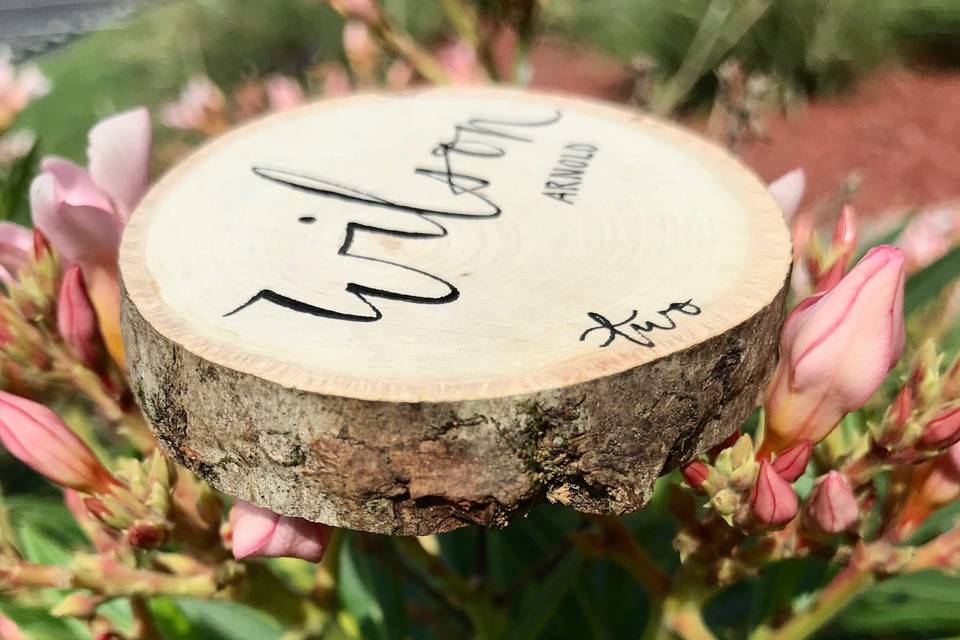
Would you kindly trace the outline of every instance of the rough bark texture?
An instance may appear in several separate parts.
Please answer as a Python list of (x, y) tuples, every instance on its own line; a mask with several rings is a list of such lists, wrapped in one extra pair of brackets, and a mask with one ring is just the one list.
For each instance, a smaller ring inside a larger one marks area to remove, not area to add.
[(544, 498), (589, 513), (621, 513), (638, 510), (649, 500), (654, 479), (726, 437), (748, 416), (765, 384), (775, 358), (786, 293), (786, 285), (775, 300), (748, 321), (708, 341), (623, 373), (555, 390), (500, 399), (449, 403), (385, 403), (319, 395), (291, 389), (202, 360), (157, 333), (123, 295), (123, 326), (130, 377), (139, 402), (166, 453), (222, 491), (280, 512), (338, 526), (386, 534), (420, 535), (445, 531), (469, 524), (502, 526)]

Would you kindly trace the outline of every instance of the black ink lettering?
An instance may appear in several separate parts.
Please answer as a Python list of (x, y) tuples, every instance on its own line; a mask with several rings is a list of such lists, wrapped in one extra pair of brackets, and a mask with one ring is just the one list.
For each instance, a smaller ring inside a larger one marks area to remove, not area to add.
[[(463, 140), (462, 135), (470, 134), (520, 142), (533, 142), (530, 138), (505, 130), (510, 127), (541, 127), (555, 124), (563, 115), (558, 111), (546, 119), (525, 122), (477, 118), (455, 126), (453, 138), (435, 145), (431, 155), (444, 159), (442, 169), (418, 167), (413, 173), (444, 183), (452, 195), (470, 197), (476, 201), (479, 210), (466, 213), (393, 201), (358, 189), (318, 178), (266, 167), (253, 167), (254, 174), (264, 179), (299, 191), (356, 205), (386, 209), (397, 214), (411, 215), (430, 224), (434, 229), (427, 232), (377, 226), (350, 220), (345, 226), (344, 239), (338, 250), (338, 255), (387, 265), (420, 275), (443, 285), (447, 292), (439, 296), (419, 296), (355, 282), (348, 282), (343, 290), (354, 296), (370, 309), (370, 314), (355, 314), (317, 306), (268, 289), (262, 289), (242, 304), (223, 315), (231, 316), (260, 301), (265, 301), (296, 312), (325, 318), (358, 322), (373, 322), (382, 318), (382, 313), (369, 299), (376, 298), (422, 304), (442, 304), (452, 302), (459, 298), (460, 293), (456, 286), (440, 277), (415, 268), (391, 261), (350, 253), (357, 232), (411, 239), (425, 239), (445, 237), (449, 230), (433, 218), (478, 219), (497, 218), (502, 210), (482, 192), (491, 184), (481, 177), (461, 173), (454, 169), (451, 155), (490, 159), (504, 157), (506, 149), (484, 140)], [(299, 221), (308, 225), (316, 221), (315, 216), (300, 216)]]
[[(593, 331), (606, 331), (605, 338), (599, 345), (600, 349), (611, 345), (619, 336), (636, 345), (652, 348), (656, 346), (655, 342), (647, 335), (657, 330), (668, 331), (676, 329), (678, 325), (671, 314), (675, 312), (689, 316), (699, 315), (703, 310), (693, 303), (691, 298), (683, 302), (675, 302), (656, 313), (660, 316), (659, 323), (647, 320), (640, 323), (634, 322), (639, 312), (633, 309), (627, 319), (619, 322), (613, 322), (601, 314), (589, 311), (588, 316), (597, 325), (584, 330), (579, 339), (582, 343)], [(628, 333), (623, 327), (628, 327), (632, 333)]]

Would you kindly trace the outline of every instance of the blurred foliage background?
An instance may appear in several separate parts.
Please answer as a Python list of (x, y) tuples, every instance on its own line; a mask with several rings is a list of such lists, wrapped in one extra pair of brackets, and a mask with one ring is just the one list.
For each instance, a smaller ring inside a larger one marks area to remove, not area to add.
[[(604, 53), (626, 65), (639, 55), (654, 60), (660, 93), (678, 94), (673, 98), (689, 108), (707, 105), (716, 83), (713, 70), (726, 58), (737, 57), (751, 71), (768, 72), (782, 82), (783, 90), (794, 96), (843, 90), (861, 74), (894, 59), (949, 66), (960, 64), (960, 2), (953, 0), (641, 0), (553, 0), (545, 6), (545, 34)], [(54, 92), (36, 103), (22, 116), (22, 124), (42, 131), (47, 150), (80, 159), (85, 143), (85, 130), (101, 116), (136, 104), (158, 104), (173, 97), (188, 78), (202, 71), (226, 89), (245, 79), (275, 71), (297, 75), (314, 63), (331, 59), (345, 62), (341, 39), (342, 20), (320, 0), (172, 0), (152, 3), (128, 24), (91, 35), (43, 57), (40, 65), (53, 82)], [(422, 42), (440, 41), (450, 35), (438, 3), (431, 0), (385, 0), (388, 11)]]

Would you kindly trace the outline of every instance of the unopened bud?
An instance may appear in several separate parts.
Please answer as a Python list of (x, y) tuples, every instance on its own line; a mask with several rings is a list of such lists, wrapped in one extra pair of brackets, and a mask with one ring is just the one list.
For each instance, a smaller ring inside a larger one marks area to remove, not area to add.
[(168, 528), (162, 524), (150, 522), (137, 522), (126, 531), (126, 540), (130, 546), (137, 549), (150, 550), (158, 548), (166, 542), (168, 535)]
[(819, 481), (809, 499), (808, 504), (808, 513), (811, 520), (818, 528), (827, 533), (833, 534), (848, 530), (859, 520), (859, 507), (855, 496), (846, 478), (837, 471), (832, 471)]
[(682, 467), (681, 472), (685, 482), (693, 489), (697, 489), (701, 488), (707, 479), (709, 472), (709, 468), (705, 463), (698, 461), (693, 461)]
[(798, 509), (798, 500), (796, 494), (790, 484), (780, 477), (770, 464), (765, 460), (760, 463), (760, 468), (750, 500), (750, 506), (753, 517), (759, 524), (774, 527), (783, 526), (796, 516)]
[(917, 443), (918, 448), (924, 450), (937, 450), (949, 447), (960, 440), (960, 406), (943, 410), (925, 425), (922, 433)]
[(812, 443), (808, 440), (802, 440), (778, 454), (772, 463), (773, 468), (781, 478), (790, 483), (796, 481), (804, 472), (809, 461), (812, 451)]
[(104, 601), (103, 597), (96, 596), (83, 592), (74, 592), (64, 597), (50, 612), (54, 617), (68, 617), (84, 619), (90, 619), (96, 612), (97, 607)]

